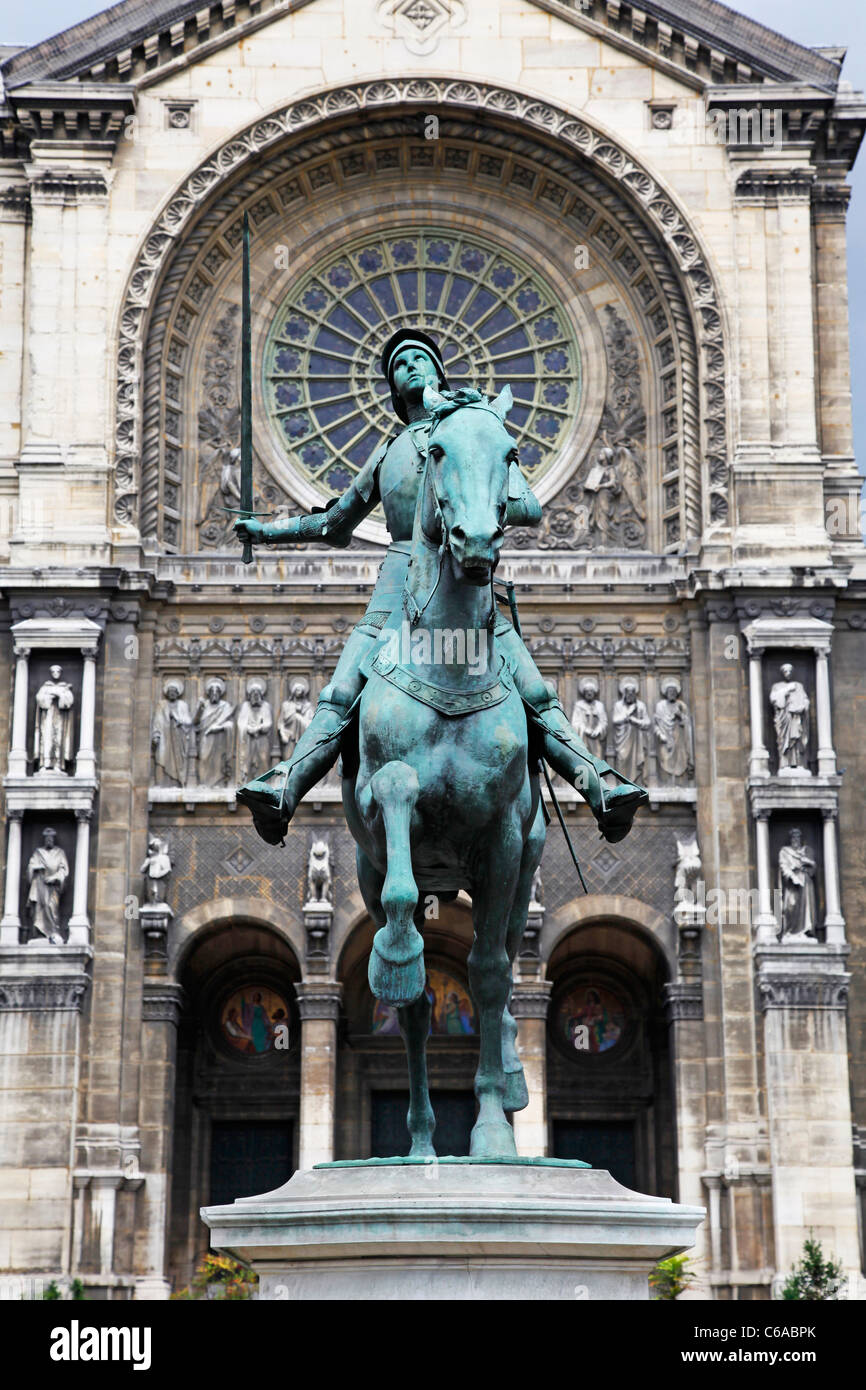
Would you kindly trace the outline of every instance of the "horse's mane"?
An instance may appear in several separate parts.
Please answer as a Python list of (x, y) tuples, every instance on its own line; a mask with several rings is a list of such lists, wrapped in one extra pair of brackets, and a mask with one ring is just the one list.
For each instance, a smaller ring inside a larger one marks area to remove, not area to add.
[(489, 396), (473, 388), (461, 387), (456, 390), (438, 393), (438, 398), (430, 409), (431, 425), (431, 433), (441, 421), (456, 410), (468, 406), (485, 409), (496, 415), (502, 424), (502, 417), (491, 405)]

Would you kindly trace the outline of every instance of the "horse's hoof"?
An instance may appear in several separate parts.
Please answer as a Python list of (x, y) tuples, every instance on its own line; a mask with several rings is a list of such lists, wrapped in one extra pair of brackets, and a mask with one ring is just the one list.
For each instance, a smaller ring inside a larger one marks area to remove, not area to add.
[(435, 1160), (437, 1156), (431, 1140), (426, 1141), (413, 1141), (409, 1156), (413, 1158), (419, 1158)]
[(519, 1070), (505, 1073), (505, 1090), (503, 1100), (503, 1109), (507, 1112), (513, 1112), (525, 1109), (529, 1103), (529, 1095), (522, 1066)]
[(384, 951), (380, 948), (379, 939), (385, 932), (384, 927), (375, 936), (368, 966), (368, 980), (374, 996), (383, 1002), (394, 1007), (404, 1007), (414, 1003), (423, 995), (426, 982), (426, 973), (423, 956), (423, 938), (417, 933), (419, 944), (417, 954), (407, 960), (393, 959), (393, 954), (386, 946)]
[(509, 1158), (518, 1156), (512, 1126), (504, 1119), (500, 1121), (477, 1122), (471, 1133), (470, 1156), (477, 1158)]

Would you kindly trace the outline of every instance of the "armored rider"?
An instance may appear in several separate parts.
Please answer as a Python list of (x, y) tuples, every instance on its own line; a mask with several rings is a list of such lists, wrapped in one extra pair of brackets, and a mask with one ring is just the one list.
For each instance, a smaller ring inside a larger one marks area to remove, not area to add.
[[(321, 691), (315, 715), (288, 759), (239, 790), (236, 798), (251, 809), (258, 834), (268, 843), (279, 844), (300, 801), (336, 762), (341, 738), (365, 681), (360, 665), (380, 640), (391, 617), (401, 613), (417, 499), (426, 459), (431, 420), (423, 399), (426, 386), (449, 390), (443, 362), (436, 341), (417, 329), (401, 329), (390, 338), (382, 351), (381, 370), (389, 385), (393, 407), (403, 426), (383, 441), (345, 491), (313, 514), (267, 523), (240, 517), (234, 524), (240, 540), (283, 546), (317, 540), (340, 548), (348, 545), (356, 527), (381, 501), (391, 539), (368, 608), (346, 642), (330, 683)], [(504, 615), (497, 613), (494, 635), (539, 738), (539, 750), (550, 766), (584, 795), (606, 840), (619, 841), (629, 832), (637, 807), (647, 802), (647, 793), (588, 751), (569, 722), (552, 686), (544, 681), (521, 637)], [(518, 466), (516, 446), (510, 464), (506, 524), (535, 527), (541, 520), (541, 508)], [(613, 787), (601, 780), (607, 774), (623, 783)]]

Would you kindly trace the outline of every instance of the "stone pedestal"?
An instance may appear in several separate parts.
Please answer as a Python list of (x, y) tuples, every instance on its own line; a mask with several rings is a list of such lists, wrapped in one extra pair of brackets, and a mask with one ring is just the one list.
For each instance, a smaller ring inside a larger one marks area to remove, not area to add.
[(648, 1300), (648, 1274), (658, 1260), (692, 1247), (705, 1209), (628, 1191), (606, 1173), (571, 1161), (551, 1159), (483, 1160), (448, 1158), (433, 1160), (388, 1159), (324, 1165), (297, 1173), (281, 1190), (236, 1201), (230, 1206), (201, 1209), (213, 1245), (251, 1263), (260, 1276), (263, 1300)]

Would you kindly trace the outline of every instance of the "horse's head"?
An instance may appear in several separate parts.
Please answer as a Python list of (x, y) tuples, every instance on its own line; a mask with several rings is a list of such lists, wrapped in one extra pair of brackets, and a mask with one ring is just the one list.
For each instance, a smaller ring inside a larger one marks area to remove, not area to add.
[(514, 399), (507, 385), (493, 401), (474, 391), (463, 390), (444, 396), (428, 386), (423, 401), (431, 413), (432, 421), (428, 450), (427, 484), (421, 522), (428, 539), (446, 539), (456, 579), (478, 585), (488, 585), (498, 562), (505, 531), (509, 466), (517, 456), (516, 443), (503, 424)]

